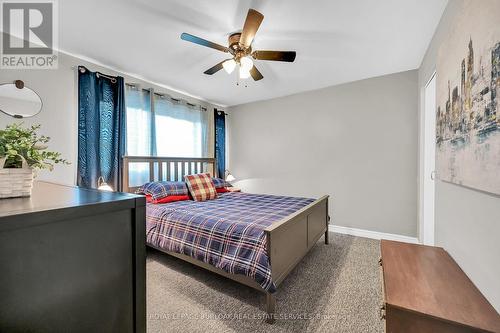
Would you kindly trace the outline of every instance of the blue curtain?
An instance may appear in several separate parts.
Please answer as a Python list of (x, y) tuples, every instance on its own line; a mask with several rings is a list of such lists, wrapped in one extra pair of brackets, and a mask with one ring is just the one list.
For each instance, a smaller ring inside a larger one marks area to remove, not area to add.
[(215, 121), (215, 154), (217, 166), (216, 165), (218, 177), (225, 178), (225, 117), (225, 112), (215, 109), (214, 113)]
[(121, 179), (122, 175), (121, 158), (125, 150), (125, 116), (124, 81), (122, 77), (113, 77), (96, 72), (92, 72), (80, 65), (78, 71), (78, 86), (79, 90), (78, 109), (78, 170), (77, 185), (88, 188), (97, 188), (97, 183), (100, 176), (115, 190), (121, 191)]

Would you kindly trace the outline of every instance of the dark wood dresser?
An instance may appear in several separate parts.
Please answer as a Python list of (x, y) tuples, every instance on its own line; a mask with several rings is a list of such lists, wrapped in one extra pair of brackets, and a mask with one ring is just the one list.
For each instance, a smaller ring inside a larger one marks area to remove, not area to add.
[(31, 198), (0, 199), (0, 332), (146, 332), (145, 296), (145, 198), (133, 195), (82, 189), (36, 181)]
[(438, 333), (459, 332), (500, 332), (500, 316), (445, 250), (441, 248), (382, 240), (381, 245), (384, 295), (385, 299), (385, 309), (386, 332), (390, 333), (401, 332), (407, 333), (420, 332)]

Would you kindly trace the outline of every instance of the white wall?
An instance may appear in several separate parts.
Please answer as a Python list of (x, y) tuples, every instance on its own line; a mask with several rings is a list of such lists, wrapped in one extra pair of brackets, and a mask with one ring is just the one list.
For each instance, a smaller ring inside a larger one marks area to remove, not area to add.
[(235, 184), (248, 192), (279, 194), (297, 196), (318, 197), (324, 194), (330, 194), (330, 214), (335, 225), (416, 237), (417, 230), (417, 71), (409, 71), (270, 100), (237, 106), (229, 109), (229, 155), (228, 168), (239, 181)]
[(59, 70), (11, 70), (0, 69), (0, 84), (13, 82), (18, 79), (23, 80), (25, 84), (39, 94), (43, 103), (42, 111), (34, 117), (22, 119), (15, 119), (0, 112), (0, 128), (4, 128), (9, 123), (24, 123), (24, 125), (41, 124), (40, 134), (48, 135), (51, 139), (49, 143), (49, 149), (62, 153), (62, 157), (72, 162), (70, 166), (57, 165), (52, 173), (45, 171), (40, 172), (38, 178), (65, 184), (74, 184), (76, 172), (77, 118), (77, 98), (75, 86), (76, 78), (76, 72), (71, 69), (72, 65), (67, 57), (63, 57), (60, 61)]
[[(71, 185), (76, 183), (77, 153), (77, 107), (78, 99), (76, 66), (83, 65), (90, 69), (113, 75), (122, 75), (126, 81), (140, 84), (147, 88), (153, 88), (159, 92), (167, 93), (176, 98), (181, 98), (193, 103), (205, 106), (212, 113), (213, 106), (205, 102), (180, 94), (159, 86), (89, 62), (63, 53), (59, 53), (59, 68), (55, 70), (11, 70), (0, 69), (0, 84), (13, 82), (18, 79), (23, 80), (25, 84), (39, 94), (44, 104), (41, 113), (33, 117), (20, 120), (15, 119), (0, 112), (0, 128), (4, 128), (7, 124), (22, 122), (26, 125), (41, 124), (40, 133), (52, 137), (48, 148), (62, 153), (62, 157), (72, 162), (71, 166), (57, 165), (53, 172), (43, 171), (39, 173), (38, 179), (46, 180)], [(213, 149), (212, 143), (209, 148)]]
[[(444, 247), (451, 255), (496, 309), (500, 313), (500, 197), (488, 194), (443, 182), (437, 180), (436, 187), (436, 203), (435, 229), (436, 245)], [(441, 43), (447, 36), (453, 19), (463, 4), (463, 0), (451, 0), (449, 3), (427, 52), (419, 71), (419, 89), (423, 89), (428, 79), (436, 67), (437, 55)], [(424, 112), (421, 100), (420, 115)], [(486, 2), (495, 0), (483, 0), (482, 5)]]

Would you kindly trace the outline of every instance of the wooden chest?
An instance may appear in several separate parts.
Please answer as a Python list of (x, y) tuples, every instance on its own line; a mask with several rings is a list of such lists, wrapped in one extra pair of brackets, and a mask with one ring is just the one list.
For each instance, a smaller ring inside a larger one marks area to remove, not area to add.
[(407, 333), (420, 332), (500, 332), (500, 316), (447, 252), (441, 248), (382, 240), (381, 245), (381, 262), (383, 273), (384, 307), (380, 310), (386, 321), (386, 332), (390, 333), (403, 332)]

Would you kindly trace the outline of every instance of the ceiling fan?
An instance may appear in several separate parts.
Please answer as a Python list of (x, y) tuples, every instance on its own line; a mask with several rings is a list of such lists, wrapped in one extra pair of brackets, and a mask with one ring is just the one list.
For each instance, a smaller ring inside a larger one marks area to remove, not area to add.
[(224, 68), (227, 73), (232, 73), (236, 66), (239, 65), (239, 74), (240, 78), (245, 79), (251, 76), (256, 81), (263, 79), (263, 76), (255, 66), (252, 59), (263, 60), (291, 62), (295, 61), (296, 51), (275, 51), (259, 50), (253, 51), (251, 45), (258, 29), (264, 17), (261, 13), (253, 9), (249, 9), (244, 26), (242, 31), (230, 34), (228, 38), (228, 47), (223, 46), (187, 33), (181, 33), (181, 39), (187, 41), (197, 44), (215, 49), (232, 55), (233, 57), (222, 61), (204, 72), (204, 74), (211, 75)]

